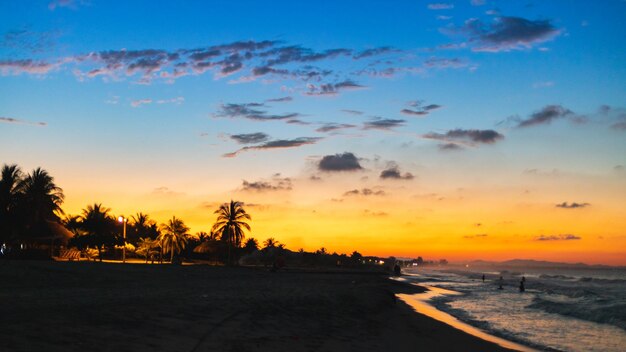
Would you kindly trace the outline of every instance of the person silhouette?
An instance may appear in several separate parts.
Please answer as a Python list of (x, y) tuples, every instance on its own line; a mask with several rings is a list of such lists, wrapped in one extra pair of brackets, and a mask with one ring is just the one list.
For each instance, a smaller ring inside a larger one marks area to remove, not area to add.
[(499, 280), (499, 285), (498, 289), (501, 290), (503, 290), (503, 278), (501, 275), (499, 279), (498, 282)]
[(397, 276), (401, 276), (401, 269), (398, 263), (396, 263), (394, 267), (394, 275)]
[(483, 273), (482, 278), (482, 282), (485, 282), (485, 276)]
[(522, 278), (522, 280), (520, 282), (519, 290), (520, 292), (524, 292), (525, 290), (525, 285), (524, 287), (525, 279), (526, 278)]

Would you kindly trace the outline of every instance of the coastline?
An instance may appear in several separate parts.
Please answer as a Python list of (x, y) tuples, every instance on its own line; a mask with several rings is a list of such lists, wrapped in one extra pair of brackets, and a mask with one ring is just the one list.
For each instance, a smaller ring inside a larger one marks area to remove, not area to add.
[(1, 261), (0, 266), (0, 301), (0, 315), (6, 324), (0, 331), (0, 337), (5, 351), (85, 351), (131, 350), (136, 351), (326, 351), (349, 350), (372, 351), (388, 350), (403, 351), (425, 350), (448, 351), (505, 351), (509, 350), (491, 342), (483, 340), (415, 311), (395, 295), (423, 293), (425, 288), (396, 282), (379, 273), (347, 271), (320, 272), (294, 269), (273, 273), (257, 268), (235, 268), (202, 266), (142, 265), (126, 265), (105, 263), (28, 261)]

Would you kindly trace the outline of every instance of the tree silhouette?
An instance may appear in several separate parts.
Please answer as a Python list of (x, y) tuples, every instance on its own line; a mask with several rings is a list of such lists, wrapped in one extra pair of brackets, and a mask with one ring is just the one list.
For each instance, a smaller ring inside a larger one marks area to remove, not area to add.
[(102, 206), (101, 204), (95, 203), (83, 210), (83, 213), (81, 217), (82, 228), (85, 233), (86, 234), (78, 237), (76, 243), (79, 247), (92, 246), (97, 247), (100, 261), (102, 261), (102, 252), (103, 248), (113, 246), (119, 242), (116, 236), (117, 232), (116, 227), (116, 220), (109, 214), (110, 209)]
[(157, 225), (154, 220), (150, 219), (149, 215), (139, 212), (131, 217), (131, 222), (130, 231), (128, 231), (127, 238), (129, 242), (136, 244), (143, 238), (156, 239), (159, 234), (159, 230)]
[(271, 237), (270, 237), (263, 242), (264, 248), (265, 249), (276, 247), (280, 244), (279, 243), (275, 238)]
[(17, 238), (19, 229), (18, 212), (18, 206), (22, 192), (23, 185), (22, 178), (22, 173), (19, 167), (15, 164), (11, 165), (4, 164), (2, 168), (0, 182), (0, 242), (3, 243), (13, 241)]
[(258, 246), (258, 241), (254, 238), (250, 238), (245, 242), (244, 247), (244, 251), (247, 253), (251, 253), (257, 250), (258, 250), (259, 244)]
[(151, 238), (144, 237), (139, 239), (136, 251), (136, 253), (145, 257), (146, 264), (151, 257), (154, 262), (154, 257), (160, 253), (159, 245), (160, 247), (159, 241)]
[(24, 178), (21, 186), (23, 194), (21, 198), (21, 206), (24, 211), (26, 232), (31, 237), (35, 237), (48, 232), (48, 226), (47, 222), (59, 222), (60, 219), (59, 214), (63, 214), (61, 207), (64, 199), (63, 190), (54, 183), (54, 179), (44, 169), (38, 168)]
[(241, 202), (231, 200), (230, 203), (224, 203), (213, 213), (218, 214), (217, 220), (211, 229), (221, 235), (221, 239), (227, 243), (228, 249), (228, 261), (231, 265), (231, 247), (239, 248), (242, 242), (245, 237), (244, 233), (244, 229), (250, 231), (251, 229), (246, 220), (251, 220), (251, 216), (247, 213), (243, 207), (243, 203)]
[(161, 244), (164, 251), (170, 251), (170, 263), (173, 263), (174, 252), (179, 253), (185, 248), (188, 241), (188, 234), (189, 228), (185, 225), (183, 221), (173, 216), (168, 222), (161, 225), (161, 233), (157, 239)]

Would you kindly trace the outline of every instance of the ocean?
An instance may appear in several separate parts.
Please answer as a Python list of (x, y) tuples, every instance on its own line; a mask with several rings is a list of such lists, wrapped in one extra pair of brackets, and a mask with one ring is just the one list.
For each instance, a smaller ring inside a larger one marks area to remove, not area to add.
[[(626, 268), (574, 268), (542, 267), (530, 268), (489, 266), (481, 268), (467, 267), (409, 268), (403, 270), (405, 280), (422, 285), (442, 288), (452, 292), (433, 295), (428, 302), (436, 308), (453, 316), (459, 320), (496, 336), (541, 350), (555, 351), (626, 351)], [(521, 277), (525, 277), (525, 293), (519, 291)], [(503, 290), (498, 289), (501, 275)], [(484, 273), (486, 282), (481, 282)]]

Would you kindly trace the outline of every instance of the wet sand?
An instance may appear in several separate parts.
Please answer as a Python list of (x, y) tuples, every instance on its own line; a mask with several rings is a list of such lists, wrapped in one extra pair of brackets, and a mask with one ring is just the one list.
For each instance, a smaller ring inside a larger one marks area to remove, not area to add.
[(274, 273), (261, 269), (200, 266), (142, 265), (79, 262), (7, 261), (0, 261), (0, 343), (3, 351), (383, 351), (502, 351), (506, 349), (463, 332), (426, 316), (414, 312), (412, 308), (394, 295), (417, 293), (424, 289), (392, 281), (380, 274), (338, 271), (324, 272), (292, 270)]

